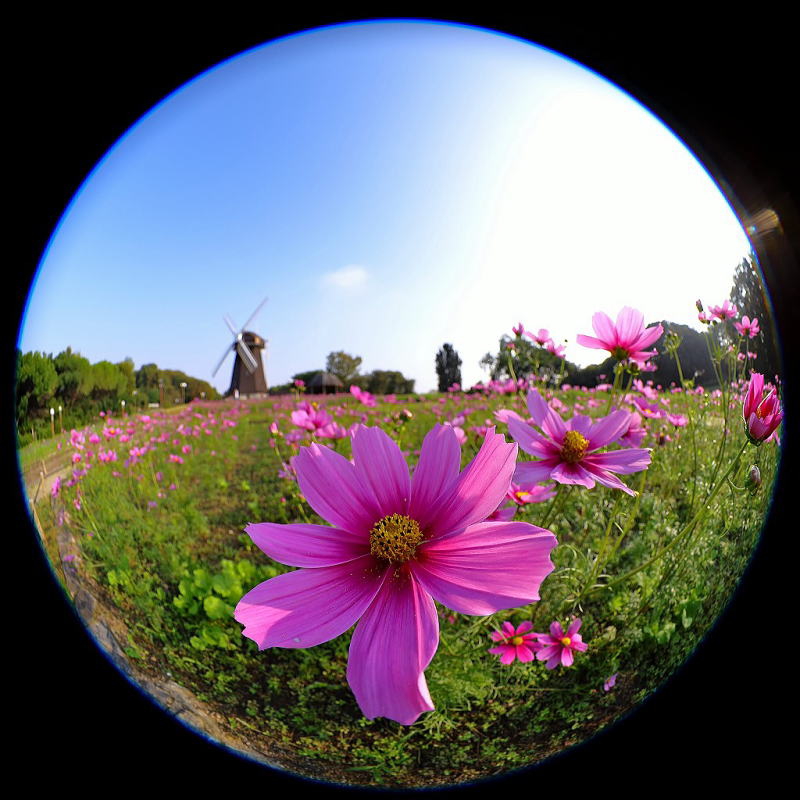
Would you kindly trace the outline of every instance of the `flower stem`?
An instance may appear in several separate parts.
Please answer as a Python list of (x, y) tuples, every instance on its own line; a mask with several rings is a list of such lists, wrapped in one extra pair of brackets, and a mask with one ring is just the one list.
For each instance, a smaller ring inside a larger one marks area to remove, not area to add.
[(661, 558), (671, 550), (695, 529), (709, 511), (711, 502), (715, 498), (721, 487), (727, 483), (727, 479), (737, 466), (741, 456), (748, 444), (746, 439), (737, 456), (732, 461), (725, 473), (719, 480), (704, 505), (697, 513), (671, 541), (641, 565), (619, 577), (589, 592), (591, 594), (602, 589), (606, 589), (623, 582), (640, 572)]

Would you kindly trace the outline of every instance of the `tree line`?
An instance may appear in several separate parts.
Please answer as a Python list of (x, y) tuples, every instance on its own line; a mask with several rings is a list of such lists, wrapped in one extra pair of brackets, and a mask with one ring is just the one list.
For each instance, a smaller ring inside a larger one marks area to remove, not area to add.
[(26, 353), (17, 350), (17, 377), (15, 407), (18, 436), (22, 445), (35, 436), (48, 435), (51, 429), (51, 416), (58, 427), (69, 428), (82, 426), (102, 410), (118, 414), (125, 408), (141, 410), (155, 403), (166, 406), (187, 402), (196, 397), (219, 399), (219, 393), (208, 382), (189, 376), (178, 370), (161, 369), (154, 363), (144, 364), (137, 370), (131, 358), (115, 363), (105, 360), (94, 363), (68, 347), (55, 356), (35, 351)]

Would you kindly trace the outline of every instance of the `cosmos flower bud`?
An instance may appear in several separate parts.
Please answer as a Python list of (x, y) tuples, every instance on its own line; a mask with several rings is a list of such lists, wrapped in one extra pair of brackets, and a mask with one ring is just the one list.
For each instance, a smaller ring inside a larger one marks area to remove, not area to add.
[(752, 491), (757, 490), (761, 486), (762, 482), (760, 471), (757, 465), (752, 465), (749, 471), (747, 481), (748, 488)]
[(702, 303), (700, 299), (698, 299), (695, 304), (698, 311), (698, 312), (703, 313), (704, 309)]

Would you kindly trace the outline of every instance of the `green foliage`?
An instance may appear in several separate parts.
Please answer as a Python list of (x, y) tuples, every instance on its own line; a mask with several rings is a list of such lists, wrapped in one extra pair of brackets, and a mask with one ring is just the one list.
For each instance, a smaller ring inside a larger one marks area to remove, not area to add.
[(326, 361), (326, 365), (325, 370), (339, 378), (347, 388), (359, 374), (359, 368), (363, 359), (359, 356), (353, 356), (343, 351), (336, 351), (328, 354)]
[(436, 354), (435, 361), (439, 392), (446, 392), (452, 385), (461, 383), (461, 368), (462, 361), (458, 354), (450, 343), (445, 343)]
[[(260, 652), (232, 616), (238, 601), (259, 583), (292, 569), (271, 561), (243, 531), (248, 522), (319, 523), (294, 481), (277, 473), (296, 450), (277, 434), (274, 449), (267, 444), (272, 421), (285, 435), (291, 428), (292, 398), (275, 398), (236, 414), (236, 428), (221, 427), (227, 405), (208, 411), (194, 407), (154, 416), (157, 426), (145, 439), (163, 433), (170, 446), (155, 448), (127, 467), (95, 464), (76, 486), (61, 488), (81, 557), (77, 564), (105, 590), (131, 631), (127, 654), (154, 668), (156, 664), (205, 701), (256, 749), (280, 750), (296, 760), (301, 773), (309, 763), (331, 780), (392, 788), (461, 782), (520, 767), (547, 757), (627, 712), (636, 698), (654, 691), (697, 645), (725, 605), (748, 562), (769, 502), (780, 450), (770, 443), (750, 452), (730, 481), (741, 487), (751, 459), (757, 461), (763, 480), (760, 489), (737, 491), (730, 486), (710, 497), (711, 488), (735, 453), (718, 447), (724, 423), (723, 405), (709, 397), (679, 393), (669, 396), (671, 411), (693, 416), (696, 449), (690, 429), (668, 428), (672, 440), (658, 444), (662, 421), (650, 420), (644, 446), (653, 448), (651, 468), (636, 476), (623, 476), (640, 495), (633, 497), (603, 487), (567, 489), (547, 526), (558, 536), (553, 573), (543, 582), (540, 602), (485, 617), (465, 616), (440, 607), (440, 646), (424, 674), (436, 709), (408, 728), (386, 719), (365, 720), (346, 681), (350, 634), (308, 649), (270, 648)], [(549, 670), (539, 661), (503, 665), (487, 650), (494, 645), (489, 635), (507, 619), (516, 625), (527, 619), (542, 633), (555, 618), (563, 622), (580, 615), (587, 652), (577, 654), (573, 667)], [(476, 398), (458, 394), (398, 407), (379, 404), (375, 417), (412, 455), (436, 420), (477, 408)], [(481, 420), (503, 407), (523, 411), (518, 397), (479, 398)], [(542, 525), (552, 507), (551, 501), (517, 508), (516, 519)], [(337, 397), (341, 425), (350, 425), (365, 412), (353, 398)], [(183, 437), (193, 447), (182, 465), (167, 461), (172, 439)], [(579, 402), (592, 415), (591, 393), (561, 389), (557, 397), (568, 406)], [(678, 537), (701, 506), (710, 511), (690, 536)], [(47, 503), (38, 510), (53, 543), (57, 530)], [(215, 417), (212, 435), (191, 436), (190, 427)], [(472, 457), (481, 441), (470, 431), (462, 463)], [(619, 672), (616, 690), (603, 692), (603, 681)], [(334, 444), (345, 459), (352, 454), (347, 439)], [(731, 435), (735, 444), (743, 437), (737, 428)], [(80, 511), (72, 504), (80, 492)], [(660, 559), (648, 561), (669, 546)]]
[(49, 412), (50, 400), (54, 397), (58, 384), (58, 376), (51, 357), (39, 352), (31, 352), (23, 354), (17, 351), (16, 413), (18, 426), (22, 427), (30, 420)]

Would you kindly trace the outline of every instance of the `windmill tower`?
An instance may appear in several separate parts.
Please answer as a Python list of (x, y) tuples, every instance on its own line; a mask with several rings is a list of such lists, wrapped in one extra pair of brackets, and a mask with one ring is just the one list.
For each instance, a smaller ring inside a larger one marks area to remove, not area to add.
[(228, 348), (212, 373), (212, 377), (217, 373), (231, 350), (236, 353), (230, 387), (225, 395), (240, 397), (263, 396), (267, 394), (268, 386), (260, 351), (268, 346), (268, 341), (251, 331), (245, 330), (253, 320), (266, 302), (266, 297), (251, 315), (243, 326), (237, 330), (235, 325), (227, 315), (223, 317), (234, 338), (233, 342)]

